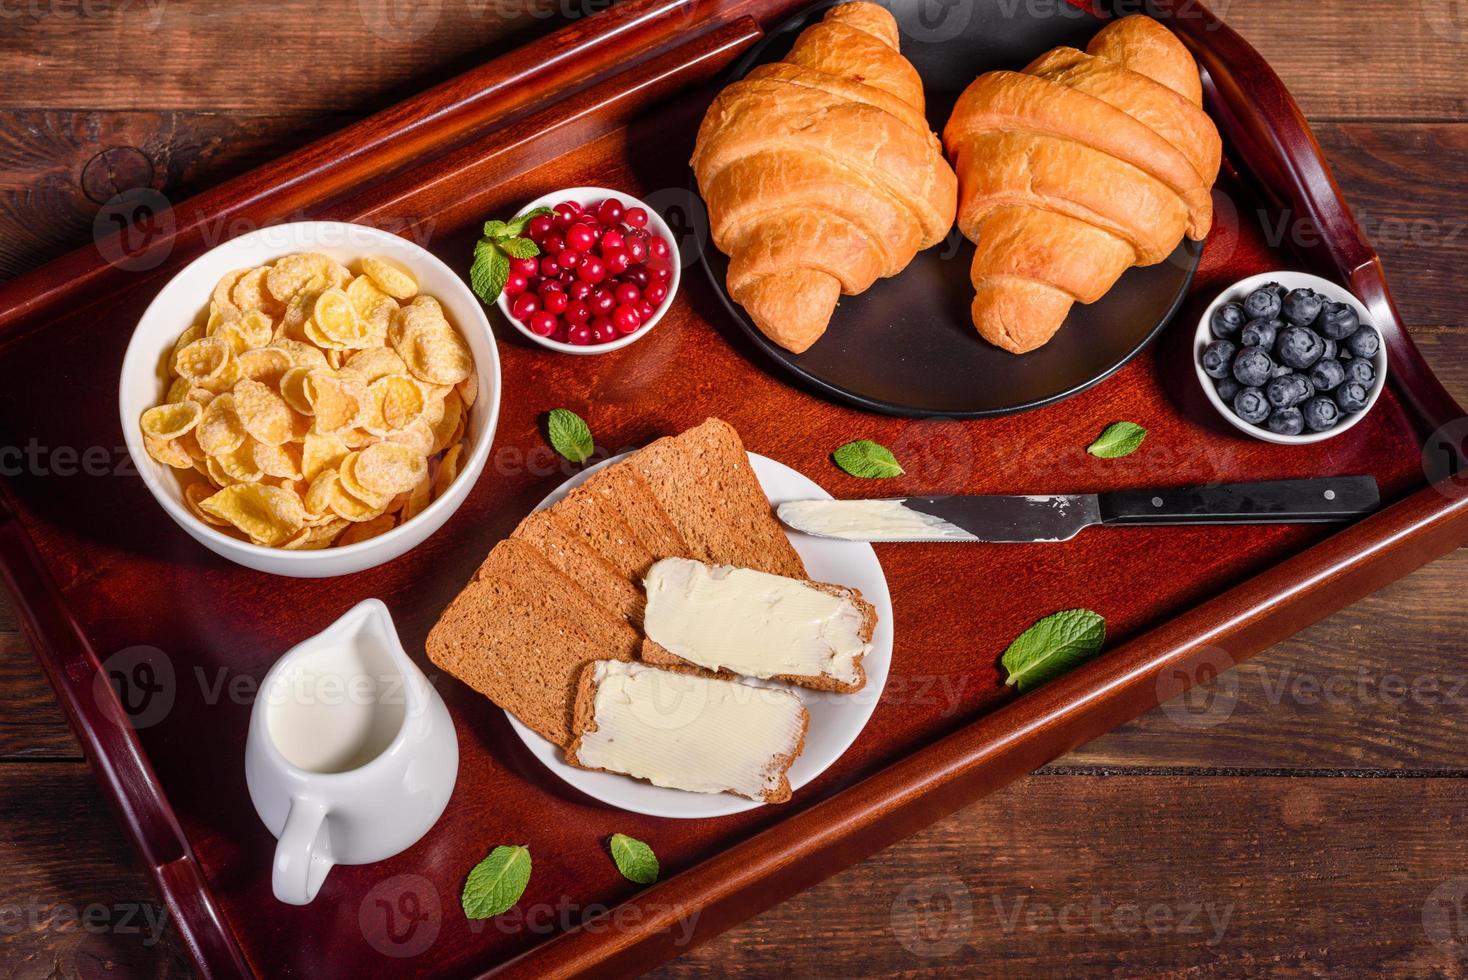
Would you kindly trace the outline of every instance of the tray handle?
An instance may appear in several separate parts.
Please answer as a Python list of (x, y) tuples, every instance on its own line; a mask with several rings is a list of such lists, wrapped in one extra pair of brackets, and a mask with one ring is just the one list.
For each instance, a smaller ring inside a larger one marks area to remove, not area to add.
[(59, 590), (13, 510), (6, 493), (0, 491), (0, 579), (8, 589), (36, 655), (93, 770), (127, 827), (196, 967), (207, 977), (250, 977), (251, 972), (218, 907), (127, 715), (95, 652), (70, 613)]
[(1197, 0), (1148, 0), (1148, 12), (1171, 28), (1188, 47), (1202, 68), (1205, 100), (1240, 171), (1252, 174), (1263, 191), (1293, 219), (1290, 226), (1313, 233), (1293, 236), (1292, 248), (1304, 257), (1333, 273), (1366, 305), (1387, 346), (1391, 365), (1390, 380), (1415, 416), (1425, 436), (1466, 414), (1432, 371), (1408, 333), (1391, 296), (1381, 261), (1354, 217), (1299, 106), (1266, 60), (1246, 41)]

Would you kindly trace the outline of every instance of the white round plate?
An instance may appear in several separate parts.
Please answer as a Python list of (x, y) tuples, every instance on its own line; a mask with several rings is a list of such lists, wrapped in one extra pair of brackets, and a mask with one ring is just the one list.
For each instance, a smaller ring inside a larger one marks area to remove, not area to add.
[[(800, 696), (811, 717), (804, 749), (788, 773), (794, 791), (818, 777), (844, 753), (864, 729), (885, 687), (893, 648), (892, 607), (886, 579), (870, 544), (816, 538), (786, 529), (786, 533), (805, 564), (812, 580), (854, 587), (877, 609), (878, 621), (870, 652), (862, 659), (867, 677), (863, 690), (850, 694), (822, 692), (770, 682)], [(626, 776), (568, 766), (559, 747), (507, 714), (507, 719), (533, 754), (556, 776), (587, 795), (608, 805), (648, 815), (684, 819), (715, 817), (746, 811), (766, 804), (725, 793), (703, 794), (658, 787)], [(771, 459), (750, 452), (750, 462), (772, 506), (790, 500), (832, 498), (821, 487), (797, 471)], [(550, 506), (599, 470), (624, 458), (626, 454), (606, 461), (571, 478), (539, 504), (537, 510)]]

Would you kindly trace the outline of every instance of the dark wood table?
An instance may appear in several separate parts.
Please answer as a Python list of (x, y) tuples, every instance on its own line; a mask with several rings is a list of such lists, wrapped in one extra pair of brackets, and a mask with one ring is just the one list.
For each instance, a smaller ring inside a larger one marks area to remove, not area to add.
[[(1043, 974), (1109, 972), (1462, 974), (1468, 961), (1468, 870), (1462, 862), (1467, 783), (1468, 677), (1463, 626), (1468, 556), (1459, 551), (1335, 615), (1209, 686), (1149, 714), (666, 965), (663, 976), (749, 971), (806, 976), (922, 972)], [(176, 201), (488, 57), (602, 0), (280, 0), (272, 4), (141, 0), (0, 0), (0, 276), (11, 276), (89, 240), (98, 206), (120, 191), (148, 184)], [(1453, 0), (1383, 5), (1327, 0), (1215, 0), (1214, 8), (1270, 58), (1302, 104), (1393, 280), (1396, 296), (1419, 344), (1453, 394), (1468, 402), (1468, 301), (1461, 287), (1468, 262), (1468, 12)], [(184, 975), (189, 965), (85, 765), (4, 599), (0, 605), (0, 971), (9, 976)]]

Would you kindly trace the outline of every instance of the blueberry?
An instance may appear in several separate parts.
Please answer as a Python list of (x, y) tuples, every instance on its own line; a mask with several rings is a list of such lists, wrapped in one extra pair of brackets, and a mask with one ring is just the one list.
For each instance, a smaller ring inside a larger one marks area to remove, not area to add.
[(1346, 379), (1369, 388), (1373, 385), (1376, 377), (1371, 361), (1364, 359), (1355, 359), (1348, 362), (1345, 366)]
[(1379, 333), (1372, 327), (1364, 325), (1343, 340), (1346, 348), (1350, 350), (1353, 356), (1357, 358), (1374, 358), (1380, 349), (1381, 341)]
[(1294, 374), (1294, 369), (1284, 364), (1277, 364), (1271, 374), (1271, 378), (1276, 378)]
[(1325, 298), (1307, 288), (1293, 290), (1287, 294), (1282, 303), (1282, 312), (1285, 319), (1295, 326), (1308, 326), (1319, 316)]
[(1318, 318), (1312, 326), (1323, 336), (1340, 341), (1357, 330), (1360, 323), (1355, 309), (1350, 304), (1327, 301), (1323, 305)]
[(1267, 350), (1273, 347), (1277, 337), (1278, 331), (1284, 327), (1284, 323), (1279, 320), (1268, 320), (1260, 319), (1251, 321), (1241, 331), (1239, 342), (1243, 347), (1260, 347)]
[(1246, 298), (1243, 305), (1245, 311), (1250, 319), (1262, 319), (1271, 320), (1279, 317), (1282, 309), (1282, 299), (1278, 284), (1270, 283), (1251, 292)]
[(1337, 359), (1340, 349), (1339, 342), (1333, 339), (1325, 338), (1323, 340), (1324, 349), (1323, 347), (1322, 359)]
[(1276, 410), (1268, 418), (1266, 425), (1271, 432), (1283, 435), (1299, 435), (1305, 430), (1305, 422), (1303, 414), (1298, 408), (1291, 407)]
[(1218, 397), (1226, 404), (1231, 404), (1243, 387), (1238, 381), (1230, 376), (1217, 381), (1215, 387)]
[(1348, 381), (1341, 385), (1334, 394), (1335, 401), (1341, 409), (1347, 412), (1358, 412), (1363, 410), (1367, 405), (1369, 394), (1369, 387), (1356, 382)]
[(1305, 403), (1302, 412), (1306, 424), (1312, 431), (1321, 432), (1331, 429), (1336, 425), (1340, 415), (1339, 409), (1335, 401), (1326, 396), (1316, 396)]
[(1233, 406), (1235, 414), (1244, 421), (1257, 425), (1265, 420), (1270, 415), (1270, 405), (1263, 391), (1256, 387), (1244, 387), (1234, 399)]
[(1309, 378), (1313, 386), (1320, 391), (1329, 391), (1334, 389), (1344, 381), (1347, 373), (1345, 367), (1337, 360), (1330, 358), (1322, 358), (1310, 369)]
[(1233, 362), (1233, 375), (1242, 384), (1249, 387), (1261, 387), (1269, 380), (1276, 366), (1266, 350), (1258, 347), (1249, 347), (1239, 351)]
[(1227, 303), (1215, 310), (1210, 321), (1210, 328), (1214, 337), (1218, 339), (1236, 339), (1239, 332), (1249, 319), (1242, 306), (1237, 303)]
[(1320, 359), (1324, 351), (1324, 344), (1322, 338), (1309, 328), (1294, 326), (1290, 326), (1281, 331), (1277, 340), (1276, 351), (1279, 360), (1290, 367), (1300, 370), (1307, 369)]
[(1311, 383), (1304, 375), (1291, 374), (1271, 379), (1265, 387), (1266, 396), (1271, 406), (1277, 409), (1284, 408), (1291, 408), (1304, 402), (1314, 396), (1315, 392)]
[(1228, 340), (1220, 339), (1207, 344), (1201, 356), (1201, 363), (1204, 371), (1210, 378), (1219, 379), (1228, 377), (1231, 371), (1231, 366), (1238, 349), (1237, 345)]

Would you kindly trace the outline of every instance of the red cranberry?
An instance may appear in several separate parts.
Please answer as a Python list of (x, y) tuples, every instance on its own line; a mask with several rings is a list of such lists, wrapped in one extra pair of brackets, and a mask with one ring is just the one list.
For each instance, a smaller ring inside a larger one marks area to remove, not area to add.
[(557, 231), (552, 231), (546, 235), (545, 239), (541, 244), (541, 250), (545, 255), (550, 256), (558, 255), (565, 247), (565, 240), (561, 233)]
[(602, 259), (594, 255), (587, 255), (577, 270), (577, 274), (580, 279), (594, 284), (602, 281), (607, 273), (606, 266)]
[(564, 311), (564, 317), (567, 322), (574, 325), (588, 323), (592, 317), (592, 312), (588, 304), (581, 300), (571, 300)]
[(671, 278), (671, 269), (665, 266), (649, 266), (648, 273), (652, 281), (668, 282)]
[(538, 296), (532, 293), (526, 292), (516, 296), (511, 306), (512, 317), (522, 322), (527, 322), (532, 315), (540, 310), (540, 302)]
[(611, 313), (617, 304), (613, 291), (602, 287), (594, 290), (589, 299), (588, 304), (595, 313), (601, 315), (606, 315)]
[(660, 237), (653, 237), (649, 243), (649, 250), (652, 257), (660, 259), (665, 259), (669, 257), (671, 253), (670, 247), (667, 241)]
[(540, 215), (530, 220), (526, 228), (528, 237), (537, 244), (541, 244), (554, 227), (553, 219), (546, 215)]
[(607, 273), (611, 275), (620, 275), (626, 272), (631, 263), (628, 253), (624, 249), (604, 250), (603, 260)]
[(567, 328), (567, 342), (574, 345), (581, 346), (589, 345), (592, 341), (593, 333), (591, 329), (584, 325), (572, 325)]
[(557, 276), (555, 281), (559, 283), (564, 287), (576, 281), (576, 276), (574, 272), (564, 268)]
[(554, 333), (559, 323), (559, 319), (552, 313), (543, 310), (530, 315), (527, 325), (531, 332), (539, 336), (548, 337)]
[(642, 297), (642, 293), (635, 284), (625, 282), (618, 285), (613, 292), (617, 303), (625, 305), (630, 304), (636, 304)]
[(547, 278), (553, 278), (559, 275), (561, 269), (555, 257), (551, 255), (543, 255), (540, 260), (540, 271), (542, 275)]
[(656, 311), (654, 305), (645, 299), (637, 303), (637, 311), (643, 323), (652, 319)]
[(588, 251), (596, 244), (596, 236), (592, 229), (586, 224), (578, 221), (570, 226), (566, 232), (565, 241), (570, 247), (582, 252)]
[(603, 251), (619, 249), (624, 246), (625, 241), (621, 232), (615, 229), (604, 231), (600, 240), (600, 245)]
[(575, 269), (584, 261), (585, 255), (581, 252), (570, 248), (566, 248), (557, 257), (557, 261), (563, 269)]
[(582, 207), (574, 201), (563, 201), (554, 206), (556, 222), (562, 228), (568, 227), (582, 211)]
[(648, 221), (648, 214), (643, 208), (637, 207), (630, 207), (625, 212), (622, 219), (627, 224), (635, 228), (641, 228), (645, 227)]
[(646, 267), (642, 265), (635, 265), (630, 267), (623, 275), (623, 279), (636, 285), (640, 288), (645, 288), (651, 280), (651, 278)]
[(621, 334), (626, 335), (634, 333), (641, 324), (642, 319), (637, 309), (630, 305), (619, 305), (614, 310), (611, 317), (612, 323)]
[(668, 292), (668, 288), (666, 284), (662, 282), (651, 283), (644, 291), (642, 295), (647, 301), (655, 306), (661, 303), (666, 297)]
[(594, 286), (590, 283), (578, 279), (565, 287), (568, 295), (573, 300), (580, 300), (584, 299), (592, 293)]
[(563, 323), (559, 325), (551, 336), (552, 340), (562, 343), (568, 343), (568, 325)]
[(607, 318), (603, 317), (596, 321), (600, 326), (592, 326), (593, 341), (598, 344), (609, 343), (617, 339), (619, 335), (614, 325)]
[(510, 268), (512, 273), (517, 273), (523, 277), (529, 277), (535, 275), (538, 271), (539, 263), (535, 257), (529, 257), (525, 258), (514, 258), (510, 259)]
[(613, 198), (609, 198), (601, 203), (597, 211), (597, 217), (605, 225), (617, 225), (622, 219), (624, 212), (621, 202)]
[(648, 246), (645, 242), (635, 238), (630, 238), (626, 241), (625, 248), (626, 252), (631, 260), (638, 263), (645, 261), (649, 256)]
[(558, 290), (551, 292), (542, 292), (540, 296), (542, 308), (552, 314), (561, 314), (568, 308), (569, 300), (563, 291)]
[(558, 279), (543, 279), (540, 283), (535, 291), (543, 295), (547, 292), (564, 292), (565, 288), (564, 284)]
[(520, 273), (513, 271), (508, 275), (503, 288), (503, 292), (506, 297), (513, 298), (518, 296), (526, 291), (528, 284), (526, 277)]

